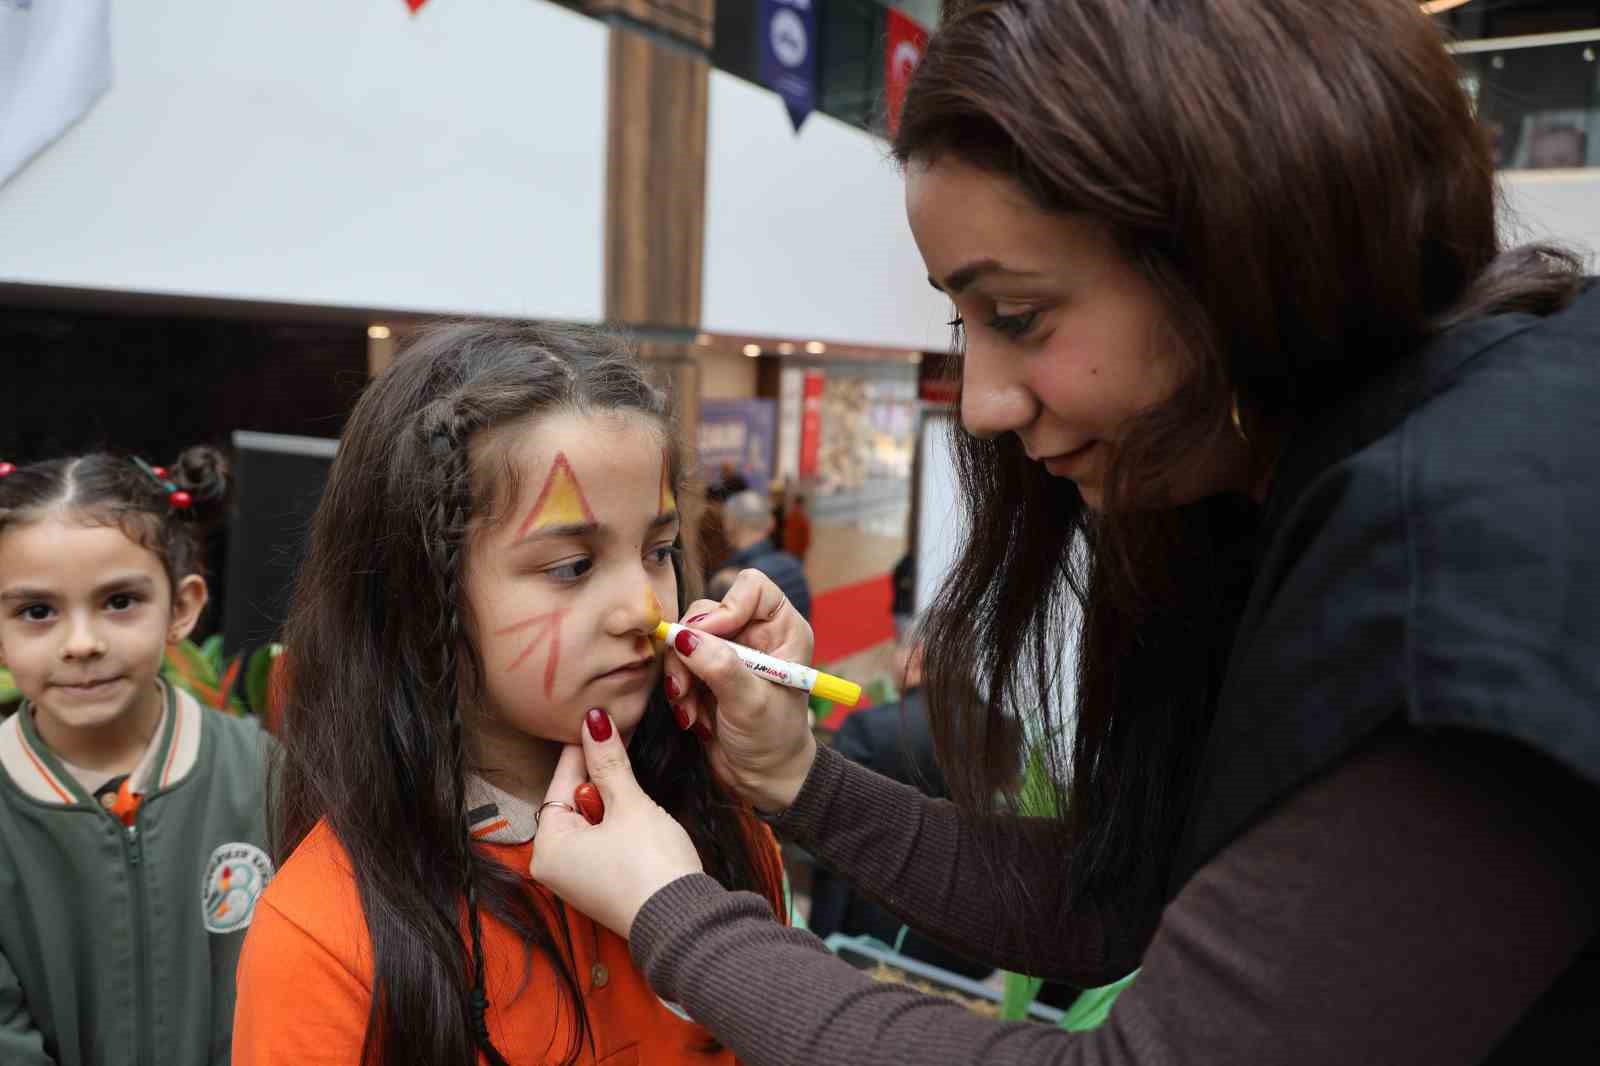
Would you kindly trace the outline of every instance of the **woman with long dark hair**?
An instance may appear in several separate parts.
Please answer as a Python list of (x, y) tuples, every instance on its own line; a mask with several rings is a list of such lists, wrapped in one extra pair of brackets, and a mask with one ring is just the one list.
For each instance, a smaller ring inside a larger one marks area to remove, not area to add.
[[(695, 719), (714, 718), (713, 760), (788, 835), (927, 934), (980, 961), (1080, 985), (1101, 985), (1141, 968), (1101, 1028), (1081, 1034), (989, 1019), (856, 974), (743, 898), (662, 859), (668, 821), (639, 802), (619, 748), (584, 742), (609, 815), (598, 828), (565, 819), (542, 836), (533, 871), (571, 902), (622, 931), (651, 982), (752, 1063), (1438, 1063), (1592, 1061), (1600, 1034), (1595, 940), (1600, 914), (1600, 295), (1559, 248), (1501, 246), (1491, 156), (1436, 29), (1411, 0), (998, 0), (967, 5), (935, 33), (905, 99), (894, 151), (905, 169), (908, 218), (934, 285), (950, 297), (963, 335), (962, 428), (954, 447), (970, 535), (926, 626), (929, 707), (954, 804), (928, 801), (812, 745), (796, 707), (740, 673), (716, 640), (679, 655), (717, 698), (690, 700)], [(811, 639), (771, 587), (749, 574), (697, 628), (802, 656)], [(1056, 788), (1057, 818), (1020, 817), (1006, 722), (1025, 718)], [(1075, 630), (1077, 686), (1072, 709), (1053, 696)], [(637, 880), (594, 875), (625, 856)]]
[(262, 898), (240, 962), (234, 1063), (348, 1064), (730, 1062), (731, 1054), (648, 989), (620, 940), (527, 880), (532, 840), (542, 818), (561, 811), (596, 820), (604, 813), (582, 789), (550, 790), (560, 754), (583, 730), (627, 745), (644, 791), (683, 826), (684, 855), (729, 889), (754, 891), (780, 911), (783, 879), (770, 833), (715, 782), (699, 740), (672, 724), (653, 629), (687, 600), (677, 539), (685, 475), (667, 402), (620, 339), (594, 329), (462, 323), (431, 328), (364, 392), (343, 434), (299, 576), (285, 639), (289, 681), (271, 828), (280, 872)]

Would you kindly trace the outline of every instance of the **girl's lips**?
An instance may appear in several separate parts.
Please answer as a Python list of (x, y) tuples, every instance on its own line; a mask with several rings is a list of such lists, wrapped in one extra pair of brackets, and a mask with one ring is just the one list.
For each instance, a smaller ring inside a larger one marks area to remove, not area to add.
[(655, 662), (654, 658), (645, 658), (613, 669), (597, 676), (594, 680), (601, 681), (606, 680), (629, 681), (641, 679), (647, 676)]
[(121, 680), (120, 675), (81, 683), (57, 683), (55, 687), (70, 692), (80, 694), (89, 694), (103, 689)]

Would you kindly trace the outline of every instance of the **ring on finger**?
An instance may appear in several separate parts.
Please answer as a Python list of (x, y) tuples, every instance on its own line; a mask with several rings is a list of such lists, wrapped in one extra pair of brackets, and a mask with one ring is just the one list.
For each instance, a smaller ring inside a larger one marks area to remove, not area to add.
[(780, 594), (780, 600), (776, 606), (765, 620), (770, 621), (774, 620), (788, 604), (786, 595)]
[(565, 801), (553, 800), (547, 800), (538, 807), (534, 814), (535, 832), (537, 833), (541, 816), (546, 808), (555, 807), (564, 809), (574, 814), (580, 813), (574, 805)]

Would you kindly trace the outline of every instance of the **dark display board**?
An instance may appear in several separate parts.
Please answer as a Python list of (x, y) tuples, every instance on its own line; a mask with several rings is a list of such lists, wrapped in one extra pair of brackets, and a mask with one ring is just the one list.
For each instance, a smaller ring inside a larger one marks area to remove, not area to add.
[(228, 591), (222, 629), (226, 656), (280, 638), (295, 574), (303, 556), (311, 523), (338, 445), (335, 440), (250, 432), (233, 433), (235, 496), (230, 518), (226, 581)]

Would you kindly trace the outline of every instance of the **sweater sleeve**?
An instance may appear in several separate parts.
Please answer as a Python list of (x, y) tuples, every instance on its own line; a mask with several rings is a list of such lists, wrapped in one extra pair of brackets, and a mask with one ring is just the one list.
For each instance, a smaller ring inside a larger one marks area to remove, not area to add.
[[(1104, 1066), (1163, 1063), (1295, 1062), (1297, 1066), (1340, 1066), (1352, 1062), (1480, 1063), (1567, 967), (1600, 925), (1594, 829), (1569, 830), (1572, 795), (1553, 803), (1538, 775), (1555, 776), (1546, 760), (1498, 741), (1490, 758), (1479, 745), (1412, 736), (1376, 741), (1303, 789), (1199, 871), (1166, 911), (1139, 974), (1101, 1028), (1077, 1034), (1029, 1022), (999, 1022), (898, 985), (880, 984), (829, 955), (812, 936), (779, 927), (755, 895), (726, 893), (704, 876), (685, 877), (656, 893), (634, 921), (633, 956), (661, 995), (679, 1002), (750, 1066), (856, 1063)], [(1583, 785), (1578, 799), (1593, 804), (1593, 789)]]
[(861, 767), (831, 749), (819, 748), (816, 761), (793, 805), (775, 823), (778, 832), (807, 848), (818, 860), (930, 938), (973, 961), (1089, 988), (1119, 979), (1135, 968), (1159, 916), (1159, 895), (1135, 891), (1110, 905), (1080, 898), (1065, 915), (1056, 910), (1057, 893), (1035, 893), (1036, 912), (1003, 921), (993, 904), (992, 879), (982, 860), (972, 833), (997, 829), (1004, 818), (1027, 849), (1019, 856), (1025, 884), (1050, 885), (1059, 878), (1062, 863), (1055, 849), (1054, 826), (1045, 820), (999, 815), (975, 824), (959, 817), (953, 803), (928, 798), (915, 789)]
[(28, 1011), (20, 981), (8, 960), (0, 954), (0, 1061), (10, 1066), (53, 1066), (54, 1060), (45, 1052), (43, 1037)]
[[(232, 1053), (233, 1066), (308, 1066), (360, 1063), (371, 999), (368, 988), (324, 945), (265, 898), (259, 901), (239, 959)], [(315, 1010), (307, 1011), (306, 1004), (315, 1004)]]

